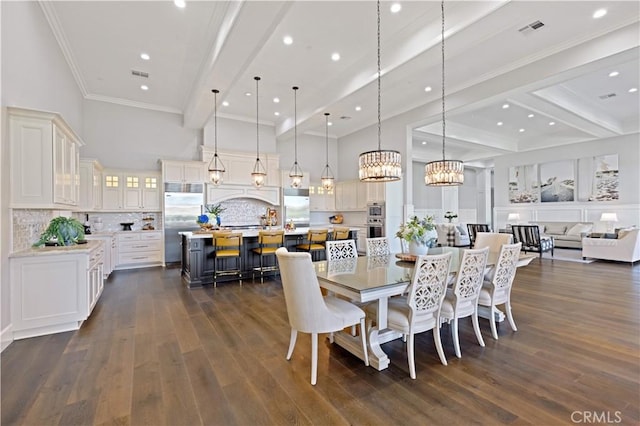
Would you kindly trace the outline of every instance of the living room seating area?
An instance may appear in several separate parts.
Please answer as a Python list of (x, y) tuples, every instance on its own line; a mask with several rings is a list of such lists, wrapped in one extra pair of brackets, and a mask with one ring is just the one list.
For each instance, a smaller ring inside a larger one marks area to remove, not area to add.
[(592, 231), (593, 227), (593, 222), (574, 222), (536, 221), (529, 224), (538, 225), (540, 229), (540, 234), (544, 236), (553, 237), (555, 247), (562, 248), (576, 248), (578, 249), (582, 247), (582, 239)]
[(620, 229), (617, 234), (617, 238), (606, 238), (604, 233), (601, 238), (584, 237), (582, 240), (582, 255), (584, 259), (589, 258), (628, 262), (633, 263), (640, 260), (640, 229)]

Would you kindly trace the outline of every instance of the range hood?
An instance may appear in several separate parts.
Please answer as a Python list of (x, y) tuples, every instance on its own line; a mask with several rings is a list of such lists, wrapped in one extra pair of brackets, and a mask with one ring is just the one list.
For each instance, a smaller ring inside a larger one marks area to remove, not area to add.
[(217, 203), (229, 200), (243, 198), (249, 198), (259, 200), (278, 207), (281, 203), (280, 187), (267, 187), (257, 188), (247, 185), (236, 185), (228, 184), (217, 187), (209, 184), (207, 184), (207, 203), (210, 204)]

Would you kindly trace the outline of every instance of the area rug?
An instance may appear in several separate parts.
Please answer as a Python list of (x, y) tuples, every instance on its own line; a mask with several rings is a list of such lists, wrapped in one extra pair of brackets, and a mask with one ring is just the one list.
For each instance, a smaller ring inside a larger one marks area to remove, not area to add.
[(583, 260), (582, 255), (582, 251), (577, 249), (569, 249), (555, 248), (553, 258), (550, 252), (543, 253), (543, 259), (549, 259), (582, 263), (591, 263), (595, 261), (595, 259), (588, 258), (585, 260)]

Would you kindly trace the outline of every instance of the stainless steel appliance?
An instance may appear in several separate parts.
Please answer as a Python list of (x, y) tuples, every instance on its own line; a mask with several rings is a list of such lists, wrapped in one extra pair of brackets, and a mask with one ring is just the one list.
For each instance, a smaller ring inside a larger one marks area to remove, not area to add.
[(367, 237), (370, 238), (385, 237), (385, 203), (374, 203), (367, 205)]
[(204, 184), (187, 184), (165, 183), (164, 191), (164, 221), (163, 221), (165, 237), (165, 264), (178, 263), (181, 261), (181, 240), (179, 232), (188, 231), (194, 231), (199, 229), (196, 219), (203, 212), (204, 196)]
[(310, 222), (310, 216), (309, 193), (308, 189), (284, 189), (284, 224), (288, 224), (292, 222), (297, 227), (308, 227)]

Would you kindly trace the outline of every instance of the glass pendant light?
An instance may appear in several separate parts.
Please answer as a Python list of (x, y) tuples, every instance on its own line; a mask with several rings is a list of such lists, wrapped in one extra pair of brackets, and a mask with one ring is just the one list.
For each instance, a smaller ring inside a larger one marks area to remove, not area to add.
[(302, 185), (303, 173), (298, 164), (297, 157), (297, 90), (300, 89), (296, 86), (291, 87), (294, 91), (294, 163), (291, 169), (289, 174), (290, 180), (290, 186), (293, 188), (300, 188)]
[(442, 160), (433, 161), (425, 164), (425, 184), (429, 186), (457, 186), (463, 184), (464, 180), (464, 165), (462, 161), (445, 159), (445, 141), (446, 137), (445, 132), (446, 128), (445, 111), (445, 30), (444, 0), (441, 0), (441, 46), (442, 68)]
[(253, 78), (256, 82), (256, 126), (257, 156), (255, 165), (251, 174), (254, 186), (258, 188), (262, 187), (265, 183), (266, 177), (266, 171), (259, 157), (259, 113), (258, 115), (259, 85), (260, 77), (257, 76)]
[(331, 191), (334, 186), (334, 179), (333, 174), (329, 165), (328, 148), (329, 145), (328, 130), (329, 125), (328, 124), (329, 113), (324, 113), (325, 117), (326, 139), (326, 164), (323, 170), (321, 178), (321, 185), (325, 191)]
[(220, 91), (216, 89), (211, 90), (214, 94), (214, 155), (210, 162), (208, 166), (209, 175), (211, 183), (215, 186), (217, 186), (222, 183), (225, 170), (224, 165), (218, 156), (217, 149), (217, 95)]
[(396, 181), (401, 179), (401, 156), (400, 152), (393, 150), (381, 150), (381, 96), (380, 33), (380, 1), (378, 0), (377, 5), (377, 72), (378, 96), (377, 100), (378, 114), (378, 150), (361, 153), (359, 157), (359, 177), (361, 181), (368, 182), (373, 182)]

